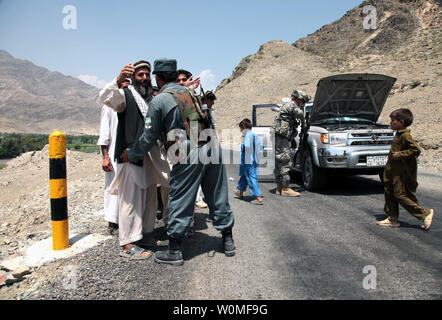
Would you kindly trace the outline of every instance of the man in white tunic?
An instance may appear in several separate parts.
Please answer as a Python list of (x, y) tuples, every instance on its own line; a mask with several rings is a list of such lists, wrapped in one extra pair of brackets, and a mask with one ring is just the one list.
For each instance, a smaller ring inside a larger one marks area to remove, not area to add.
[[(114, 179), (116, 175), (117, 166), (115, 160), (114, 153), (118, 119), (117, 114), (114, 110), (103, 104), (101, 111), (100, 131), (100, 135), (97, 143), (100, 147), (103, 160), (102, 167), (105, 172), (104, 179), (104, 218), (108, 223), (108, 231), (111, 235), (118, 234), (118, 196), (109, 193), (108, 188)], [(122, 83), (121, 88), (129, 87), (130, 79), (125, 79)]]
[[(152, 98), (152, 88), (150, 76), (151, 67), (148, 61), (137, 61), (133, 66), (129, 64), (124, 67), (118, 77), (100, 92), (99, 101), (114, 110), (118, 113), (118, 124), (114, 157), (117, 163), (117, 175), (109, 188), (109, 192), (118, 195), (119, 207), (119, 243), (123, 248), (119, 255), (134, 260), (138, 260), (150, 258), (153, 253), (137, 246), (136, 242), (143, 238), (143, 233), (151, 233), (154, 228), (157, 204), (156, 184), (169, 188), (170, 168), (164, 151), (157, 145), (146, 154), (143, 160), (136, 163), (123, 163), (120, 157), (123, 152), (139, 139), (145, 127), (151, 125), (146, 117), (148, 106)], [(120, 90), (121, 83), (128, 77), (133, 79), (133, 85)]]

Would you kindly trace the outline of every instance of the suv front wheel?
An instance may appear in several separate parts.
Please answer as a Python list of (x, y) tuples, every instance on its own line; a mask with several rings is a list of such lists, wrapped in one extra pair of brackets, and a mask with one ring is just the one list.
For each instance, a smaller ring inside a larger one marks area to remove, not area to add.
[(310, 152), (304, 152), (302, 165), (302, 172), (303, 184), (306, 189), (312, 191), (324, 187), (326, 183), (326, 175), (325, 171), (321, 168), (317, 167), (314, 163)]

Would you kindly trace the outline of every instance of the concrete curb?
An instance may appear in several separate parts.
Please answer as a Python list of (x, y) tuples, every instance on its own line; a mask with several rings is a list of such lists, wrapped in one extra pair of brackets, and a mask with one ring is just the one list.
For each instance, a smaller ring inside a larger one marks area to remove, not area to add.
[(47, 262), (51, 262), (60, 259), (72, 257), (82, 252), (99, 244), (104, 241), (112, 238), (112, 235), (90, 234), (73, 234), (69, 239), (69, 248), (55, 251), (52, 248), (52, 237), (39, 241), (24, 249), (24, 255), (15, 255), (5, 260), (0, 261), (0, 267), (9, 270), (14, 270), (20, 266), (35, 267), (39, 266)]

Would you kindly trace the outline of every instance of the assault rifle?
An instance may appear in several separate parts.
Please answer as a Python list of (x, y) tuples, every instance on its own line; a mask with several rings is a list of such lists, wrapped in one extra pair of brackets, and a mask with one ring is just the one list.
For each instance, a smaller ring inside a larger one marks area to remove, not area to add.
[[(213, 128), (213, 125), (209, 110), (209, 108), (207, 105), (207, 109), (201, 111), (204, 111), (206, 115), (206, 118), (211, 128)], [(206, 100), (206, 104), (207, 103), (206, 94), (205, 96), (205, 91), (203, 89), (201, 82), (200, 83), (200, 87), (202, 95), (202, 100)]]
[(307, 144), (308, 132), (308, 131), (310, 127), (309, 117), (308, 117), (304, 120), (305, 122), (305, 127), (301, 129), (300, 137), (299, 141), (299, 145), (296, 152), (294, 156), (293, 166), (296, 166), (296, 161), (298, 154), (302, 150), (304, 149)]

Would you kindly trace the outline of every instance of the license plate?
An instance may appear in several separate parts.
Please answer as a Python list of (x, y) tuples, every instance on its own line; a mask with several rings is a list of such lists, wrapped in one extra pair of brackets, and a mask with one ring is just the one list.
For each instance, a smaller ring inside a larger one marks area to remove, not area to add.
[(387, 160), (387, 156), (367, 156), (367, 167), (381, 167), (386, 165)]

